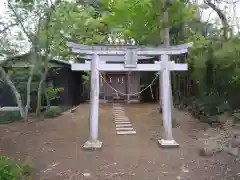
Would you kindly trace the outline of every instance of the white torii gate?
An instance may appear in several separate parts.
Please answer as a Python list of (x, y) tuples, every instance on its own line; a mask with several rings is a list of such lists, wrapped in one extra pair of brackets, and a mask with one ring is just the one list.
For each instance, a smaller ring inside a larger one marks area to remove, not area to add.
[[(187, 53), (188, 49), (193, 44), (184, 44), (180, 45), (172, 46), (165, 48), (130, 46), (90, 46), (73, 43), (69, 41), (68, 46), (73, 52), (86, 55), (91, 55), (91, 64), (88, 60), (84, 63), (72, 63), (71, 68), (74, 71), (91, 71), (91, 99), (90, 122), (90, 133), (89, 140), (83, 145), (84, 149), (98, 149), (102, 147), (102, 142), (98, 138), (99, 116), (99, 71), (154, 71), (161, 72), (161, 80), (162, 82), (161, 91), (163, 111), (163, 118), (164, 136), (162, 140), (158, 140), (159, 144), (163, 147), (178, 147), (179, 145), (174, 139), (172, 135), (172, 119), (170, 97), (170, 71), (186, 71), (188, 68), (187, 64), (177, 64), (173, 61), (169, 61), (169, 55), (177, 55)], [(138, 64), (138, 59), (143, 58), (150, 58), (147, 56), (157, 56), (161, 56), (161, 61), (157, 61), (153, 64)], [(112, 58), (111, 62), (112, 61), (123, 62), (125, 63), (111, 64), (105, 62), (107, 58)]]

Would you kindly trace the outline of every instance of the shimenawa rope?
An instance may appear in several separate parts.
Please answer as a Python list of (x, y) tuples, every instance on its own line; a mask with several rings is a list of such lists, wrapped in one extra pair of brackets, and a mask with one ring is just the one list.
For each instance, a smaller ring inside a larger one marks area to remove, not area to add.
[(113, 90), (117, 93), (118, 93), (124, 96), (135, 96), (140, 94), (145, 91), (149, 88), (151, 88), (151, 87), (159, 75), (159, 73), (157, 73), (155, 77), (148, 86), (144, 88), (144, 89), (140, 91), (135, 93), (131, 93), (127, 94), (119, 91), (111, 86), (102, 75), (100, 72), (100, 75), (103, 81)]

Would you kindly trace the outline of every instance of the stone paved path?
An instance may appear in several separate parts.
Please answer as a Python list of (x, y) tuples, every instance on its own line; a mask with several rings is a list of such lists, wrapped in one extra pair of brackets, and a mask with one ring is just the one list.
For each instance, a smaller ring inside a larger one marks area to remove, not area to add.
[(116, 131), (117, 135), (131, 135), (136, 134), (136, 132), (134, 128), (133, 129), (132, 124), (129, 120), (129, 118), (125, 115), (124, 108), (119, 104), (113, 104), (113, 111), (114, 117), (114, 121), (116, 125)]

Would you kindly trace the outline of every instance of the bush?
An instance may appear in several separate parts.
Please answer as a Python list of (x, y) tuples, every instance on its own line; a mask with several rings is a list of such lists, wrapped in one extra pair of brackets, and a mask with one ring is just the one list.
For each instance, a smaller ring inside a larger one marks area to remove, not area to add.
[(60, 116), (62, 113), (62, 109), (59, 107), (52, 107), (50, 108), (44, 112), (44, 117), (47, 118), (52, 118)]
[(22, 118), (20, 114), (20, 112), (16, 111), (1, 111), (0, 114), (0, 124), (9, 123), (16, 121), (22, 120)]
[(0, 180), (15, 180), (23, 178), (23, 173), (21, 167), (18, 166), (14, 161), (9, 158), (4, 156), (0, 156)]
[(64, 88), (53, 88), (51, 87), (47, 89), (47, 93), (48, 99), (51, 100), (49, 101), (54, 100), (59, 98), (58, 93), (65, 91), (64, 90)]
[(239, 93), (240, 85), (240, 57), (239, 53), (240, 49), (240, 42), (239, 38), (234, 38), (226, 42), (221, 41), (217, 42), (207, 40), (200, 43), (196, 43), (194, 47), (190, 51), (188, 60), (192, 79), (193, 83), (196, 87), (195, 95), (198, 100), (197, 105), (201, 112), (206, 116), (215, 116), (225, 111), (232, 111), (240, 108), (240, 97), (236, 95)]

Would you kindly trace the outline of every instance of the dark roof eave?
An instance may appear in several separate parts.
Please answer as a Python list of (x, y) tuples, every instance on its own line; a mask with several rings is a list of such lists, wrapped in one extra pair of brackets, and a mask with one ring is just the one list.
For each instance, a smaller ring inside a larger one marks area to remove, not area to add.
[[(30, 55), (30, 53), (24, 53), (26, 54), (12, 56), (0, 61), (0, 65), (4, 66), (8, 61), (18, 58), (22, 58), (21, 57)], [(62, 64), (71, 66), (71, 63), (69, 61), (61, 60), (53, 58), (54, 59), (52, 59), (49, 61), (56, 62)]]

